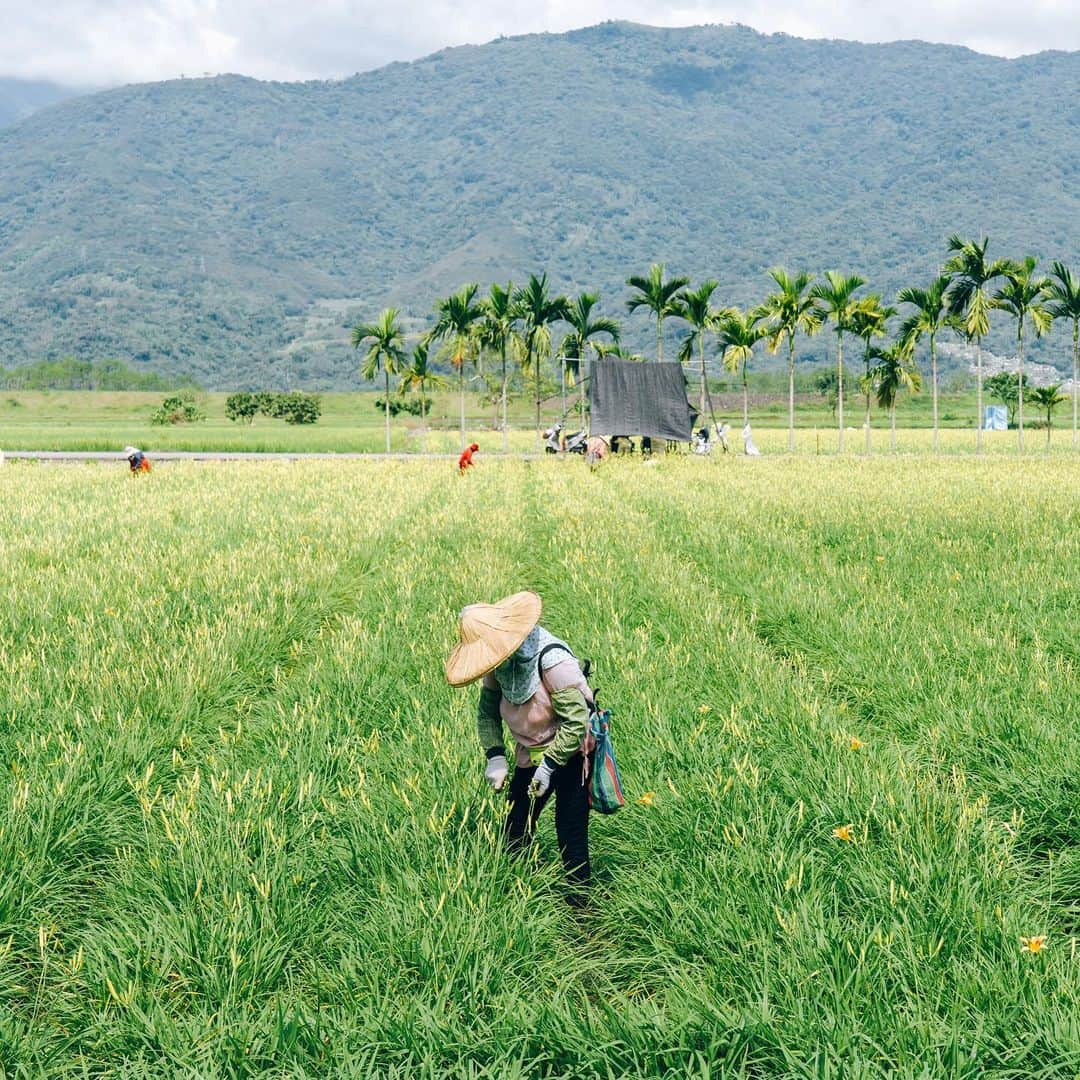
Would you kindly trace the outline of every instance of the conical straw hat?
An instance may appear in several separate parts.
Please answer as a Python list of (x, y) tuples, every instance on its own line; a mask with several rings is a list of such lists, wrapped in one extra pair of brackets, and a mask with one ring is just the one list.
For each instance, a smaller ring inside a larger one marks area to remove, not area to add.
[(446, 662), (445, 671), (446, 677), (451, 686), (463, 686), (475, 681), (495, 668), (516, 651), (540, 619), (542, 604), (540, 597), (533, 592), (522, 591), (493, 604), (475, 604), (467, 606), (460, 615), (459, 639)]

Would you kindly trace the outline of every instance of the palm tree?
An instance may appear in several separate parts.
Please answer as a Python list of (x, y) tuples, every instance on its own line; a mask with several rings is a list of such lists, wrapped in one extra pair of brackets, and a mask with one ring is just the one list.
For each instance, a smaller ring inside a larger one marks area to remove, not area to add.
[(752, 357), (754, 345), (769, 335), (769, 327), (764, 321), (765, 314), (760, 308), (744, 313), (737, 308), (731, 308), (724, 312), (717, 327), (718, 346), (724, 365), (729, 371), (736, 372), (741, 368), (743, 391), (743, 415), (744, 427), (748, 422), (748, 397), (747, 366)]
[(1047, 292), (1050, 302), (1048, 309), (1054, 318), (1072, 319), (1073, 325), (1072, 402), (1073, 406), (1072, 441), (1073, 449), (1076, 450), (1078, 445), (1078, 424), (1077, 403), (1080, 398), (1080, 381), (1078, 381), (1078, 367), (1080, 367), (1080, 280), (1061, 261), (1052, 263), (1052, 276)]
[(907, 287), (900, 290), (897, 296), (898, 303), (911, 305), (915, 310), (907, 316), (900, 329), (900, 338), (911, 341), (913, 347), (924, 334), (928, 336), (930, 352), (932, 392), (933, 448), (936, 453), (939, 447), (938, 381), (937, 366), (936, 341), (938, 332), (946, 323), (949, 311), (947, 293), (951, 280), (948, 275), (940, 274), (927, 288)]
[(420, 410), (422, 437), (422, 450), (427, 451), (427, 431), (425, 407), (426, 388), (440, 388), (446, 385), (446, 379), (431, 369), (429, 362), (429, 344), (427, 340), (422, 340), (414, 347), (409, 365), (402, 370), (399, 392), (403, 394), (411, 390), (420, 390)]
[(657, 362), (662, 361), (662, 331), (664, 318), (679, 314), (679, 305), (684, 288), (688, 285), (689, 279), (685, 277), (676, 277), (664, 282), (665, 265), (661, 263), (652, 265), (647, 276), (633, 276), (627, 279), (627, 285), (639, 292), (627, 302), (628, 310), (632, 312), (643, 307), (654, 313), (657, 323)]
[(699, 416), (705, 417), (707, 393), (707, 379), (705, 355), (705, 336), (717, 328), (721, 319), (727, 312), (712, 308), (711, 299), (719, 283), (713, 279), (707, 279), (695, 290), (684, 292), (679, 301), (677, 315), (691, 326), (692, 330), (682, 344), (678, 358), (681, 363), (689, 363), (693, 358), (696, 345), (700, 366), (701, 379), (699, 398)]
[(1060, 394), (1060, 384), (1055, 384), (1050, 386), (1037, 388), (1032, 391), (1031, 399), (1037, 407), (1046, 411), (1047, 427), (1047, 434), (1046, 445), (1049, 450), (1050, 444), (1052, 417), (1052, 412), (1055, 407), (1065, 401), (1065, 396)]
[(531, 370), (534, 375), (536, 418), (536, 442), (539, 449), (541, 434), (540, 418), (541, 404), (541, 371), (543, 360), (551, 354), (551, 323), (565, 321), (569, 318), (569, 303), (564, 296), (551, 296), (548, 290), (546, 273), (539, 278), (531, 274), (527, 285), (516, 290), (513, 297), (513, 307), (516, 317), (521, 321), (524, 346), (522, 369), (527, 373)]
[(844, 451), (843, 391), (843, 333), (851, 328), (851, 320), (857, 301), (853, 295), (866, 281), (857, 275), (844, 275), (837, 271), (826, 271), (824, 283), (820, 283), (811, 289), (810, 297), (821, 301), (824, 309), (823, 316), (824, 321), (832, 320), (835, 325), (838, 345), (837, 366), (838, 384), (837, 389), (838, 411), (839, 451)]
[(362, 362), (362, 376), (368, 380), (373, 380), (381, 367), (384, 374), (385, 386), (384, 397), (386, 452), (391, 450), (390, 431), (389, 377), (396, 372), (405, 361), (403, 329), (398, 321), (398, 308), (388, 308), (383, 311), (375, 323), (359, 324), (352, 329), (352, 346), (358, 349), (366, 341), (372, 342)]
[(578, 380), (580, 391), (580, 404), (581, 422), (583, 429), (585, 424), (585, 396), (584, 365), (589, 347), (595, 345), (594, 338), (602, 334), (607, 336), (613, 344), (618, 345), (620, 340), (620, 328), (618, 322), (612, 318), (604, 316), (593, 317), (592, 311), (599, 299), (598, 294), (583, 292), (570, 303), (565, 320), (571, 327), (571, 331), (564, 337), (559, 350), (571, 371)]
[(1018, 379), (1017, 394), (1018, 451), (1023, 452), (1024, 323), (1029, 319), (1038, 338), (1052, 327), (1052, 315), (1043, 303), (1050, 282), (1048, 278), (1034, 276), (1037, 259), (1028, 255), (1022, 262), (1014, 264), (1006, 273), (1006, 284), (995, 293), (990, 307), (1008, 312), (1016, 321), (1018, 348)]
[(968, 340), (976, 342), (977, 396), (976, 450), (981, 453), (982, 441), (982, 394), (983, 388), (981, 342), (989, 331), (990, 298), (987, 287), (991, 281), (1006, 274), (1014, 265), (1008, 260), (987, 261), (988, 238), (984, 236), (981, 242), (966, 240), (955, 234), (948, 239), (948, 248), (953, 254), (944, 265), (943, 272), (951, 278), (947, 299), (950, 311), (957, 316), (957, 326)]
[(809, 290), (814, 276), (803, 271), (792, 278), (785, 268), (770, 268), (769, 273), (778, 287), (778, 291), (766, 298), (762, 307), (772, 325), (769, 349), (775, 354), (786, 337), (788, 343), (789, 361), (789, 452), (794, 452), (794, 396), (795, 336), (800, 330), (808, 336), (815, 334), (822, 326), (822, 313)]
[(921, 389), (921, 375), (914, 362), (914, 339), (901, 337), (898, 341), (884, 349), (876, 347), (871, 348), (870, 355), (878, 361), (867, 374), (865, 381), (868, 394), (871, 385), (876, 384), (878, 406), (888, 410), (890, 417), (890, 445), (892, 450), (896, 450), (896, 400), (901, 389), (917, 392)]
[(509, 281), (505, 289), (497, 284), (492, 284), (488, 296), (481, 300), (482, 315), (479, 330), (480, 345), (490, 349), (501, 358), (500, 423), (502, 434), (502, 449), (505, 454), (508, 449), (507, 408), (507, 393), (508, 379), (507, 356), (508, 350), (517, 343), (515, 329), (516, 317), (513, 306), (513, 285)]
[(858, 301), (852, 313), (851, 326), (852, 333), (863, 340), (865, 346), (863, 383), (865, 394), (865, 451), (868, 455), (871, 451), (870, 402), (871, 391), (870, 368), (872, 338), (884, 336), (886, 332), (888, 319), (896, 314), (896, 309), (890, 306), (882, 306), (880, 295), (872, 294)]
[(477, 324), (484, 313), (481, 305), (475, 302), (478, 284), (472, 283), (464, 286), (457, 292), (439, 301), (436, 310), (436, 323), (428, 333), (429, 340), (441, 340), (445, 343), (444, 352), (452, 366), (457, 369), (458, 375), (460, 410), (460, 433), (462, 450), (466, 446), (465, 425), (465, 389), (464, 378), (465, 364), (471, 359), (475, 360), (478, 345)]
[(598, 359), (613, 358), (637, 362), (644, 362), (645, 358), (620, 344), (600, 341), (594, 341), (593, 347)]

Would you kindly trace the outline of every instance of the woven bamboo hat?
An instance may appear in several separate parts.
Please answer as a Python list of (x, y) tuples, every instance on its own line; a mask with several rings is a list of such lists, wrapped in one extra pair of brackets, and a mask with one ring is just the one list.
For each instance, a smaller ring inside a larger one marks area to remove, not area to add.
[(446, 677), (451, 686), (460, 687), (475, 681), (495, 668), (516, 651), (539, 621), (542, 609), (542, 601), (538, 595), (529, 591), (521, 591), (493, 604), (475, 604), (467, 606), (461, 613), (459, 627), (459, 638), (445, 664)]

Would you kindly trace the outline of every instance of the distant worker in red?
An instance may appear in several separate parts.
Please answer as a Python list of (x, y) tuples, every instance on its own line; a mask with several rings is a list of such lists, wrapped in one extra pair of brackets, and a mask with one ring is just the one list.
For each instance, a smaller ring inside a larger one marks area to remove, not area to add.
[(136, 447), (131, 446), (127, 446), (123, 452), (124, 457), (128, 460), (130, 468), (132, 474), (146, 473), (150, 472), (151, 468), (149, 461), (144, 453)]
[(464, 475), (467, 469), (473, 466), (473, 455), (480, 450), (477, 443), (473, 443), (463, 451), (459, 458), (458, 465), (460, 474)]

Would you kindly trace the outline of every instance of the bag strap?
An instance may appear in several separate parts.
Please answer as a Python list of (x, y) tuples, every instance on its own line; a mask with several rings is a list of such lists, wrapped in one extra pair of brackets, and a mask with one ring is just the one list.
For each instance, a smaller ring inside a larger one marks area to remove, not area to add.
[[(544, 670), (542, 664), (543, 659), (551, 651), (562, 651), (568, 653), (571, 658), (577, 660), (576, 654), (566, 645), (559, 643), (551, 643), (540, 650), (537, 659), (537, 671), (542, 682), (546, 683), (544, 679)], [(591, 661), (587, 659), (580, 663), (583, 676), (588, 685), (592, 665)], [(597, 692), (589, 685), (589, 699), (587, 703), (593, 711), (597, 708), (596, 702)]]
[(537, 669), (542, 679), (543, 676), (543, 670), (542, 662), (544, 658), (549, 652), (556, 651), (563, 651), (568, 653), (571, 657), (576, 659), (575, 655), (569, 647), (559, 643), (551, 643), (540, 650), (537, 659)]

